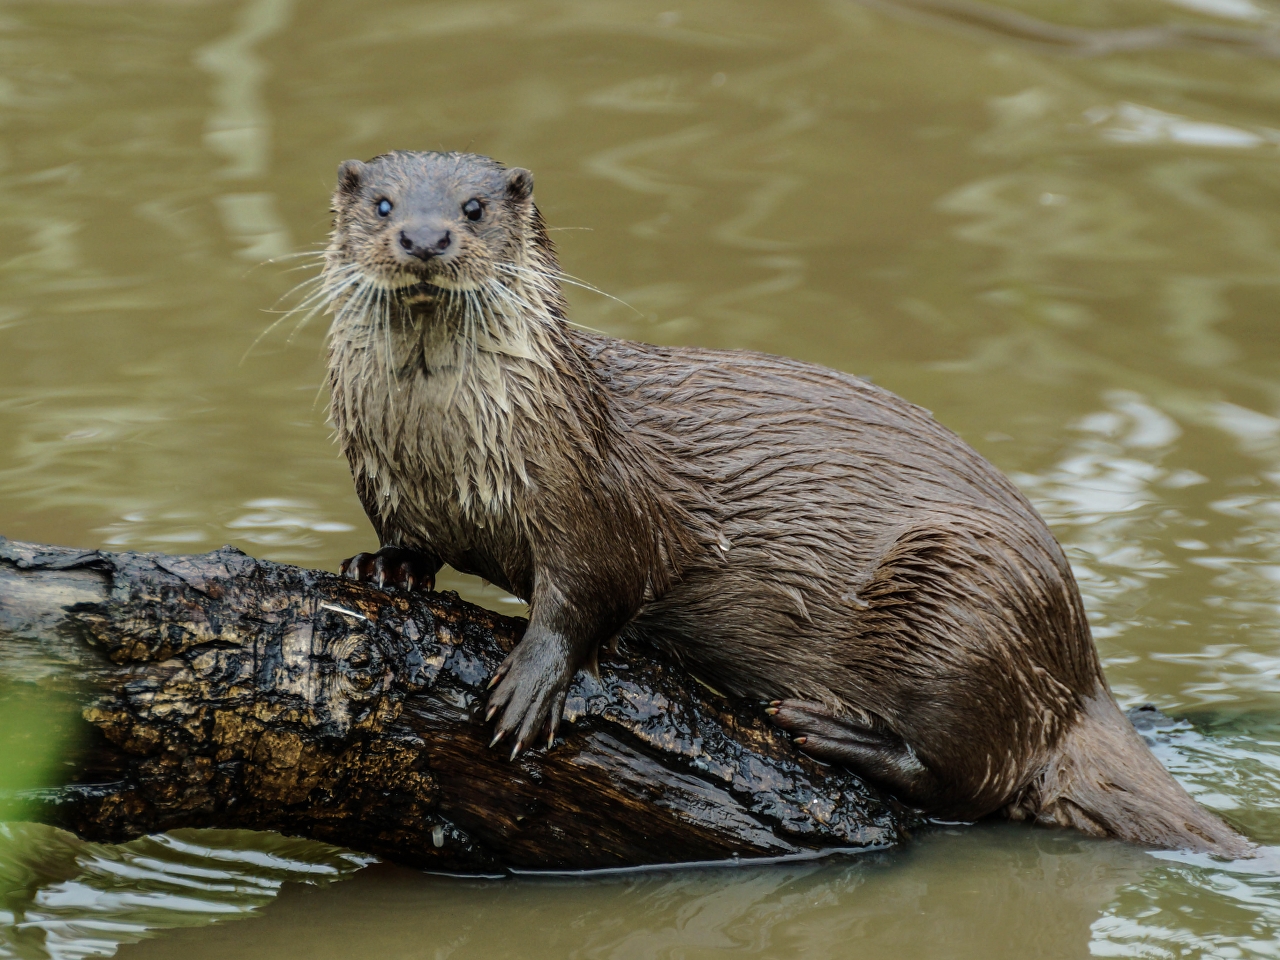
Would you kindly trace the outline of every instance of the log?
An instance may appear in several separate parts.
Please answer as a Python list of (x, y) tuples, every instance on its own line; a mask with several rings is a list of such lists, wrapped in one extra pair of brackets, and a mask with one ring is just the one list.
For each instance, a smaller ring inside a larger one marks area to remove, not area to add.
[(112, 842), (181, 827), (252, 828), (323, 840), (415, 867), (464, 873), (620, 868), (651, 864), (820, 855), (833, 851), (870, 851), (900, 843), (922, 823), (918, 816), (852, 775), (806, 758), (762, 716), (761, 704), (731, 702), (651, 650), (603, 653), (598, 676), (582, 673), (574, 682), (558, 741), (513, 760), (491, 747), (484, 717), (486, 681), (521, 635), (525, 622), (470, 605), (451, 592), (405, 595), (317, 571), (253, 559), (232, 547), (197, 556), (97, 552), (0, 540), (0, 681), (76, 698), (78, 746), (58, 782), (28, 794), (37, 818), (87, 838)]

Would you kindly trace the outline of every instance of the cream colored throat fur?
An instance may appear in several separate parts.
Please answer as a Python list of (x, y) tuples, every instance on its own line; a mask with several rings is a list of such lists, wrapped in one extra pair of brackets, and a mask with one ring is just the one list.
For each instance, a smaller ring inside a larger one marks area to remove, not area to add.
[[(526, 309), (541, 298), (514, 282), (499, 288), (494, 284), (480, 290), (443, 289), (438, 297), (412, 312), (390, 294), (375, 295), (360, 310), (337, 306), (330, 336), (330, 366), (335, 426), (356, 478), (375, 493), (384, 528), (395, 529), (394, 516), (405, 502), (424, 504), (452, 500), (467, 520), (483, 528), (494, 515), (511, 515), (514, 498), (532, 485), (530, 470), (546, 447), (542, 434), (560, 420), (567, 407), (552, 377), (553, 323)], [(422, 489), (404, 490), (396, 484), (412, 483)]]

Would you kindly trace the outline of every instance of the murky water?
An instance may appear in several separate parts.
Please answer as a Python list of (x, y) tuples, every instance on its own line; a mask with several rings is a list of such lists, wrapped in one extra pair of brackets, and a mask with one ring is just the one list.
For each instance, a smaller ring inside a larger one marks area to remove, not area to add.
[[(1112, 684), (1124, 704), (1151, 701), (1190, 720), (1163, 741), (1160, 754), (1199, 796), (1263, 842), (1280, 843), (1280, 24), (1280, 5), (1259, 0), (1018, 0), (1001, 7), (963, 0), (432, 2), (58, 2), (0, 2), (0, 532), (15, 538), (89, 546), (195, 552), (230, 542), (264, 557), (326, 567), (374, 543), (324, 422), (320, 324), (265, 330), (300, 274), (260, 262), (321, 243), (336, 163), (397, 147), (474, 149), (531, 168), (566, 269), (630, 304), (570, 289), (575, 320), (629, 338), (782, 352), (866, 375), (933, 410), (1027, 489), (1070, 549)], [(122, 956), (659, 957), (1228, 957), (1280, 955), (1280, 856), (1230, 866), (1005, 825), (943, 833), (872, 861), (563, 881), (476, 882), (418, 876), (319, 845), (261, 835), (192, 833), (107, 848), (17, 823), (0, 833), (0, 951), (28, 958)], [(490, 605), (506, 602), (498, 591), (449, 575), (442, 582)], [(0, 709), (8, 734), (27, 712)]]

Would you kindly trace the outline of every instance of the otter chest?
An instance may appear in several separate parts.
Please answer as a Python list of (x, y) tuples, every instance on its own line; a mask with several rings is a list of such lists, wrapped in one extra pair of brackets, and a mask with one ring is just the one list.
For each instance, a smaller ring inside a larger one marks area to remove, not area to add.
[[(504, 568), (525, 553), (520, 506), (531, 485), (526, 447), (538, 426), (530, 403), (510, 387), (510, 373), (483, 352), (465, 365), (400, 367), (391, 377), (368, 357), (355, 355), (333, 365), (333, 419), (366, 508), (388, 537), (395, 535), (406, 544), (429, 546), (451, 562), (476, 552), (491, 556)], [(343, 366), (359, 365), (360, 376), (342, 376)]]

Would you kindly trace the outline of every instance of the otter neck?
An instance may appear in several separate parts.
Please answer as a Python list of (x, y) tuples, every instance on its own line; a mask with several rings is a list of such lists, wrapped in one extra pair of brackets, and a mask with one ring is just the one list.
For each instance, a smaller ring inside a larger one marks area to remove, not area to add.
[(349, 302), (338, 308), (330, 343), (332, 414), (340, 442), (357, 478), (373, 495), (385, 531), (398, 529), (397, 517), (406, 501), (460, 512), (458, 519), (485, 527), (495, 517), (513, 515), (512, 507), (538, 473), (553, 469), (559, 457), (598, 459), (600, 426), (605, 415), (599, 385), (581, 381), (595, 379), (567, 332), (558, 290), (543, 272), (534, 285), (518, 277), (469, 289), (414, 288), (409, 297), (367, 296), (368, 304), (352, 312)]

